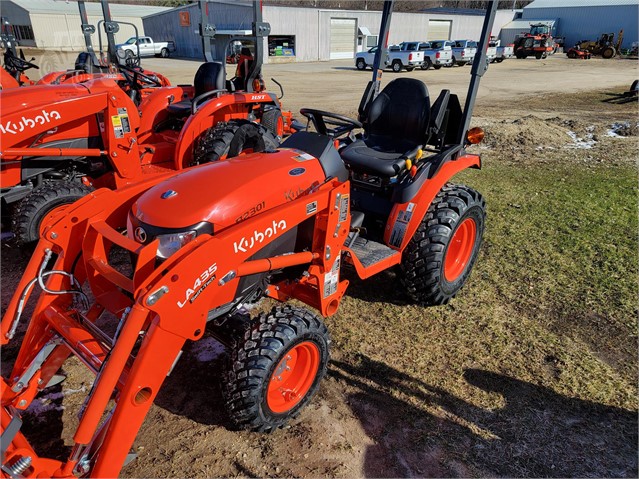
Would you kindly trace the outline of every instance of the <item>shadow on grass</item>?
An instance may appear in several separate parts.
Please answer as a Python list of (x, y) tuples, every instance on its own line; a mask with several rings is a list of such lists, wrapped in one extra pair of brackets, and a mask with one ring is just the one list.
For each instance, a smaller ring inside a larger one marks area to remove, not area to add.
[(329, 373), (356, 390), (349, 397), (349, 404), (368, 434), (377, 443), (366, 451), (364, 472), (367, 477), (454, 476), (561, 477), (637, 477), (637, 416), (635, 412), (559, 395), (550, 389), (496, 373), (477, 369), (467, 369), (463, 375), (468, 384), (486, 392), (500, 395), (504, 404), (500, 409), (490, 410), (475, 406), (439, 388), (430, 386), (385, 364), (360, 356), (357, 365), (334, 361)]
[(360, 279), (352, 268), (343, 269), (343, 279), (349, 280), (349, 286), (346, 294), (351, 297), (371, 303), (388, 303), (401, 306), (414, 303), (406, 294), (398, 276), (395, 268), (385, 270), (365, 280)]

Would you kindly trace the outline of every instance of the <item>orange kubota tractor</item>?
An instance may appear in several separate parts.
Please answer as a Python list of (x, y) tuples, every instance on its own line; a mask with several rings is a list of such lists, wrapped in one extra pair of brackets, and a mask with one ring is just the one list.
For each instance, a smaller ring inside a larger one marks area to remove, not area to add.
[[(449, 183), (456, 172), (481, 166), (480, 157), (465, 150), (484, 136), (480, 129), (468, 129), (480, 79), (487, 69), (486, 48), (497, 4), (490, 1), (463, 111), (456, 94), (444, 89), (432, 103), (425, 83), (411, 78), (394, 79), (380, 93), (381, 63), (385, 55), (393, 1), (385, 1), (373, 76), (359, 105), (359, 120), (314, 109), (301, 110), (317, 131), (302, 131), (289, 137), (280, 148), (195, 167), (180, 174), (149, 178), (118, 190), (100, 189), (53, 215), (44, 225), (39, 243), (0, 325), (2, 345), (17, 340), (25, 304), (34, 288), (42, 289), (11, 373), (2, 382), (2, 473), (12, 477), (116, 477), (137, 433), (166, 376), (172, 371), (187, 340), (199, 341), (207, 328), (226, 345), (229, 359), (221, 374), (228, 415), (237, 426), (265, 432), (283, 425), (310, 401), (327, 369), (330, 342), (327, 329), (318, 313), (285, 303), (293, 298), (328, 317), (336, 312), (349, 283), (340, 276), (345, 262), (363, 279), (397, 266), (402, 288), (418, 303), (446, 304), (467, 281), (482, 242), (485, 214), (483, 196), (469, 187)], [(21, 431), (21, 414), (72, 354), (78, 357), (97, 376), (81, 410), (71, 452), (63, 461), (38, 456)], [(251, 319), (242, 307), (267, 295), (286, 304)]]
[[(55, 85), (39, 85), (0, 92), (1, 180), (1, 197), (3, 213), (12, 216), (14, 231), (21, 243), (37, 241), (41, 222), (53, 209), (73, 202), (95, 188), (120, 188), (149, 176), (180, 170), (187, 167), (236, 155), (243, 151), (275, 148), (290, 124), (290, 113), (282, 113), (279, 98), (265, 90), (261, 75), (264, 36), (268, 35), (269, 25), (261, 21), (260, 4), (249, 7), (254, 17), (253, 34), (247, 36), (245, 30), (216, 33), (214, 26), (210, 25), (203, 0), (203, 42), (207, 60), (197, 71), (193, 86), (165, 86), (157, 76), (135, 67), (122, 66), (116, 78), (107, 74)], [(238, 76), (227, 81), (224, 61), (226, 44), (237, 39), (253, 42), (254, 48), (238, 67)], [(211, 40), (223, 45), (211, 52)], [(222, 61), (215, 61), (219, 52)], [(122, 85), (121, 77), (125, 79), (126, 87)], [(109, 22), (104, 22), (108, 32)]]
[(537, 24), (531, 24), (529, 32), (515, 38), (514, 45), (514, 53), (517, 59), (524, 59), (529, 56), (533, 56), (538, 59), (544, 59), (555, 50), (555, 46), (553, 38), (551, 34), (551, 26), (542, 22)]

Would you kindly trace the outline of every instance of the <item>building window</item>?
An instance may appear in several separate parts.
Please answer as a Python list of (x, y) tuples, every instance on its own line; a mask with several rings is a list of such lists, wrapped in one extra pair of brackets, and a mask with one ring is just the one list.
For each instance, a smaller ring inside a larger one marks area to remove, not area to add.
[(23, 40), (34, 40), (34, 36), (32, 28), (30, 25), (13, 25), (12, 27), (14, 35), (18, 41)]
[(295, 35), (279, 35), (277, 36), (268, 36), (268, 42), (269, 56), (281, 56), (290, 57), (295, 56)]
[(378, 41), (378, 36), (376, 35), (372, 36), (367, 36), (366, 39), (366, 46), (367, 48), (371, 48), (377, 45)]

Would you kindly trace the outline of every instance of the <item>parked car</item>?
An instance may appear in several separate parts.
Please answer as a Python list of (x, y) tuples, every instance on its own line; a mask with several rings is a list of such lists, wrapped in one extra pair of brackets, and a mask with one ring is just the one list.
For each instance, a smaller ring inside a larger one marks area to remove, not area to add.
[(452, 48), (453, 60), (453, 64), (461, 66), (472, 63), (477, 52), (477, 42), (473, 40), (454, 40)]
[[(384, 65), (391, 68), (394, 72), (399, 72), (403, 69), (410, 71), (422, 64), (424, 60), (424, 54), (418, 50), (419, 42), (405, 42), (402, 44), (389, 46), (387, 56), (384, 61)], [(357, 53), (355, 57), (355, 65), (358, 70), (363, 70), (368, 67), (372, 67), (374, 61), (374, 57), (377, 50), (377, 45), (364, 52)]]
[(118, 50), (124, 50), (126, 58), (132, 58), (138, 56), (138, 46), (140, 57), (155, 56), (163, 57), (165, 58), (170, 56), (170, 54), (176, 50), (175, 43), (171, 41), (167, 42), (154, 42), (151, 37), (146, 36), (144, 37), (130, 37), (124, 44), (120, 44), (116, 46)]
[(428, 70), (431, 66), (435, 69), (439, 69), (443, 66), (449, 67), (453, 65), (452, 42), (443, 40), (436, 40), (438, 41), (424, 42), (420, 43), (420, 50), (422, 50), (425, 56), (424, 61), (421, 67), (424, 70)]

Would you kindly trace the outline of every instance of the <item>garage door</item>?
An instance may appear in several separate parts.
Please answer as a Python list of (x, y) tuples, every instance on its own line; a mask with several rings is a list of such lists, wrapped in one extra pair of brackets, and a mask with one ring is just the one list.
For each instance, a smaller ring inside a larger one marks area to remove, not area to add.
[(427, 41), (434, 40), (450, 40), (450, 34), (452, 21), (448, 20), (429, 20), (428, 26), (427, 37)]
[(330, 35), (330, 59), (354, 58), (356, 27), (356, 19), (343, 19), (331, 18)]

